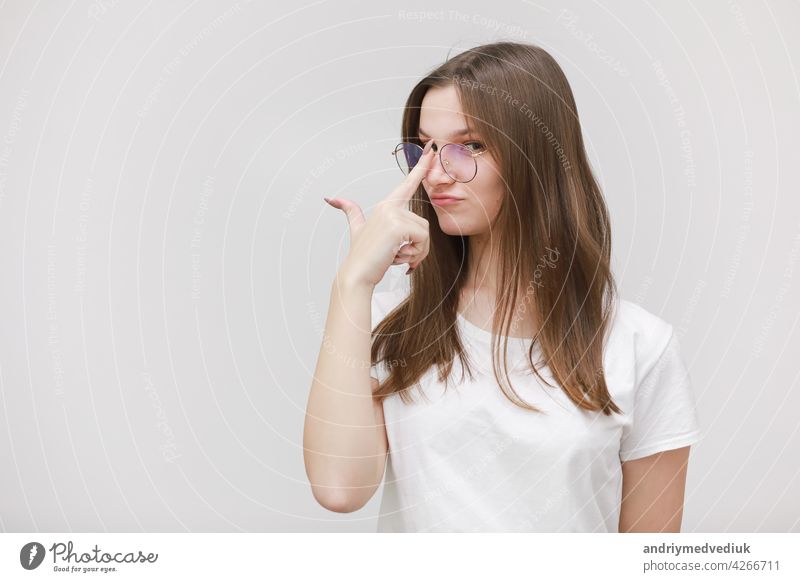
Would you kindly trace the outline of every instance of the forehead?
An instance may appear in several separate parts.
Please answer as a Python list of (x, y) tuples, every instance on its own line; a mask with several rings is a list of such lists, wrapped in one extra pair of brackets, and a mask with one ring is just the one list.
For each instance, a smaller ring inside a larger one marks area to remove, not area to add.
[(453, 86), (430, 88), (422, 100), (419, 129), (428, 136), (437, 139), (446, 139), (454, 137), (460, 130), (469, 129), (468, 121), (462, 110), (459, 96), (457, 90)]

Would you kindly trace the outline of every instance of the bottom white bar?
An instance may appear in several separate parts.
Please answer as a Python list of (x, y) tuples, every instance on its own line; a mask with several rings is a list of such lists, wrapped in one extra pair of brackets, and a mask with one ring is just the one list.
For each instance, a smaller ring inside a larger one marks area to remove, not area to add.
[(156, 534), (100, 533), (9, 533), (0, 535), (0, 580), (90, 579), (167, 581), (192, 576), (245, 580), (367, 580), (374, 582), (421, 580), (501, 580), (576, 579), (578, 575), (594, 581), (647, 580), (800, 580), (798, 561), (800, 534), (498, 534), (374, 534), (178, 533)]

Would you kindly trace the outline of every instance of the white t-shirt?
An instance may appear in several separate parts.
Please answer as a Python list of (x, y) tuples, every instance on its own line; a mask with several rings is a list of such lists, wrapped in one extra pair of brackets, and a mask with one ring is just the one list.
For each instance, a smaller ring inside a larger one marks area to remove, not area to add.
[[(492, 373), (490, 333), (458, 315), (457, 325), (473, 366), (474, 380), (461, 380), (461, 363), (456, 357), (448, 390), (437, 380), (435, 366), (418, 381), (428, 399), (420, 397), (416, 386), (409, 391), (415, 403), (405, 404), (396, 393), (386, 398), (383, 404), (389, 449), (377, 532), (430, 532), (435, 531), (618, 532), (622, 484), (621, 462), (692, 444), (703, 438), (687, 371), (673, 326), (633, 302), (619, 299), (602, 359), (610, 395), (624, 413), (607, 416), (578, 408), (565, 395), (545, 366), (540, 372), (555, 388), (547, 387), (524, 365), (529, 340), (509, 337), (509, 375), (519, 396), (546, 414), (526, 410), (508, 401)], [(408, 295), (408, 289), (374, 292), (372, 302), (372, 329)], [(382, 381), (388, 376), (384, 362), (372, 367), (371, 375)], [(534, 363), (542, 355), (538, 347), (533, 352)]]

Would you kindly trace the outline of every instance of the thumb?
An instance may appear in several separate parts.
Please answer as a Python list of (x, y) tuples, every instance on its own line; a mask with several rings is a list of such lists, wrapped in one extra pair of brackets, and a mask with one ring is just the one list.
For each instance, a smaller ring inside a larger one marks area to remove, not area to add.
[(331, 199), (326, 197), (324, 199), (327, 203), (335, 208), (342, 210), (346, 215), (351, 232), (357, 229), (367, 221), (359, 205), (351, 200), (339, 198), (335, 198)]

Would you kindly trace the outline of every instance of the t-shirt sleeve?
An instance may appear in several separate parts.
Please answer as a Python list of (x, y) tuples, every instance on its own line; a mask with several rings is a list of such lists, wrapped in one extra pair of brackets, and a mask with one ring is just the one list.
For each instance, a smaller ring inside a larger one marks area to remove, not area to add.
[(704, 436), (699, 421), (689, 373), (681, 354), (678, 338), (670, 325), (669, 339), (654, 364), (644, 371), (635, 388), (632, 421), (623, 428), (619, 455), (622, 462), (637, 459), (663, 451), (684, 447), (700, 441)]

